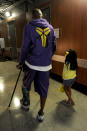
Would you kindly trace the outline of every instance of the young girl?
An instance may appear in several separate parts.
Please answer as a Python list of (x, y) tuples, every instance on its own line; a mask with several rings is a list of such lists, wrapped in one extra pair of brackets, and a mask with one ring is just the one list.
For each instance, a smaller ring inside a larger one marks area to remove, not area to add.
[(65, 56), (66, 58), (65, 57), (65, 62), (63, 70), (63, 80), (64, 90), (67, 96), (68, 96), (68, 100), (65, 100), (64, 103), (68, 105), (74, 105), (74, 102), (71, 95), (71, 86), (75, 83), (76, 79), (76, 70), (78, 66), (77, 63), (77, 55), (75, 51), (70, 49), (70, 50), (67, 51)]

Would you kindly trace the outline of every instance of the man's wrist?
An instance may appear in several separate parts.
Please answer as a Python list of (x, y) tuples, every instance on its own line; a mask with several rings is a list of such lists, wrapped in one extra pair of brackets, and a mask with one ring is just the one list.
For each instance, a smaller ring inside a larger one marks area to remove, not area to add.
[(19, 61), (19, 65), (22, 65), (21, 61), (20, 63)]

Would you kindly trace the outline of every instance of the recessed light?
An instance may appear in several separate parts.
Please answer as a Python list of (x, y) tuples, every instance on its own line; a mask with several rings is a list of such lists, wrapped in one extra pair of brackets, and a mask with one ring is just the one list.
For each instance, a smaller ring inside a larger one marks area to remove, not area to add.
[(11, 16), (10, 12), (6, 12), (5, 15), (6, 17), (10, 17)]

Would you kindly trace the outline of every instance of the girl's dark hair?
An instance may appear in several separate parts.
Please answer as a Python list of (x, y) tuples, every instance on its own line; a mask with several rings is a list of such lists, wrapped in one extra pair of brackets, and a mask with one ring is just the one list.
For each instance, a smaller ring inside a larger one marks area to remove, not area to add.
[(70, 49), (71, 50), (66, 51), (70, 53), (66, 56), (65, 63), (65, 64), (69, 64), (70, 62), (70, 69), (72, 70), (76, 70), (78, 68), (77, 59), (77, 55), (75, 51)]

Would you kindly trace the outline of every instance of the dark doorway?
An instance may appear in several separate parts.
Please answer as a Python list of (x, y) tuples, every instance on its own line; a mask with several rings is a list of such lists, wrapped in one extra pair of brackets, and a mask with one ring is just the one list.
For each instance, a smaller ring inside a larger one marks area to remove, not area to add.
[(47, 19), (47, 20), (50, 24), (50, 7), (49, 6), (45, 8), (43, 8), (41, 9), (43, 13), (45, 19)]
[(16, 34), (15, 25), (15, 21), (10, 21), (12, 22), (8, 22), (8, 35), (10, 47), (11, 58), (14, 59), (18, 58), (17, 57), (17, 53), (16, 40)]

